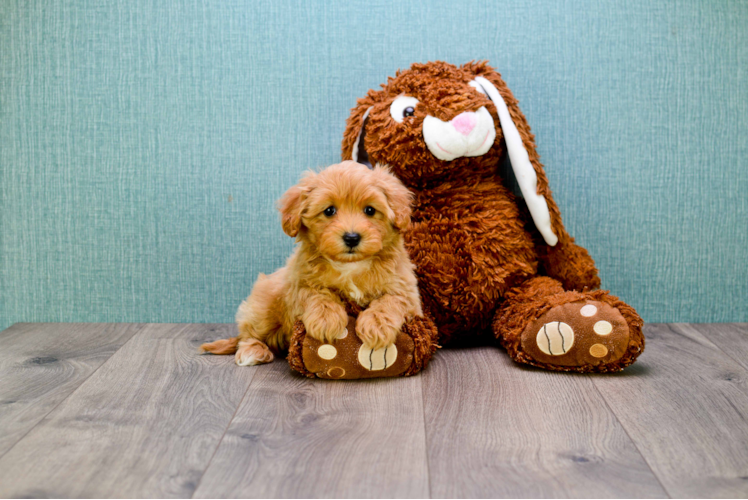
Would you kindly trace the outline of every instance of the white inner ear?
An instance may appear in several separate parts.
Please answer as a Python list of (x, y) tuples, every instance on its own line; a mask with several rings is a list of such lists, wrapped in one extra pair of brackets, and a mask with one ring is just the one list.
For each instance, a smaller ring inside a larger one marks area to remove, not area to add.
[(352, 160), (358, 163), (359, 149), (359, 145), (361, 137), (364, 132), (364, 127), (366, 119), (371, 109), (371, 107), (365, 111), (361, 121), (361, 126), (352, 150)]
[(550, 215), (546, 199), (537, 193), (537, 175), (530, 161), (529, 156), (516, 127), (512, 120), (505, 102), (496, 88), (484, 77), (478, 76), (475, 80), (487, 94), (496, 107), (503, 132), (511, 165), (523, 196), (536, 226), (548, 245), (555, 246), (558, 241), (558, 236), (552, 231)]

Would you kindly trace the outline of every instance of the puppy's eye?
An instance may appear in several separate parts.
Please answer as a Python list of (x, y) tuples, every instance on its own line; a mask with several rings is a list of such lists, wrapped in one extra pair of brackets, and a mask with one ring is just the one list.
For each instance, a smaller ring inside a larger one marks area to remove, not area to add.
[(410, 117), (415, 115), (415, 108), (418, 103), (417, 99), (409, 96), (401, 95), (393, 101), (390, 107), (390, 112), (392, 119), (399, 123), (402, 123), (405, 117)]
[(373, 207), (369, 206), (368, 206), (364, 208), (364, 212), (367, 216), (371, 217), (375, 215), (376, 211)]
[(330, 206), (323, 211), (324, 215), (328, 217), (332, 217), (336, 213), (336, 209), (334, 206)]

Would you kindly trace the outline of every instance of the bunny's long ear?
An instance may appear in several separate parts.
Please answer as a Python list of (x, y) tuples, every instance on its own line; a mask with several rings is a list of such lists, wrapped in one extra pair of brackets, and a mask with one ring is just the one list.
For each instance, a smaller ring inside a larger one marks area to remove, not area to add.
[[(550, 194), (547, 181), (542, 166), (537, 159), (537, 153), (524, 117), (516, 106), (514, 114), (510, 110), (506, 101), (494, 84), (483, 76), (476, 76), (475, 81), (495, 105), (504, 137), (510, 162), (521, 191), (536, 226), (548, 245), (555, 246), (558, 241), (558, 237), (553, 227), (554, 226), (547, 198)], [(526, 134), (524, 138), (515, 123), (518, 118)], [(535, 162), (530, 155), (530, 151), (534, 152)]]
[(352, 160), (365, 165), (372, 167), (372, 165), (364, 145), (366, 137), (366, 126), (369, 113), (374, 102), (369, 94), (367, 97), (358, 100), (357, 105), (353, 110), (347, 121), (342, 146), (342, 160)]
[(360, 129), (352, 148), (351, 159), (354, 161), (367, 166), (371, 168), (372, 166), (365, 148), (365, 141), (366, 135), (365, 131), (369, 113), (371, 109), (369, 106), (366, 110), (361, 120)]
[(537, 153), (533, 135), (524, 115), (518, 107), (518, 103), (498, 73), (490, 69), (487, 65), (479, 64), (472, 69), (478, 69), (475, 83), (493, 102), (497, 110), (506, 145), (509, 158), (514, 173), (535, 224), (547, 244), (554, 247), (560, 238), (564, 239), (568, 237), (562, 222), (559, 210), (553, 198), (544, 170)]

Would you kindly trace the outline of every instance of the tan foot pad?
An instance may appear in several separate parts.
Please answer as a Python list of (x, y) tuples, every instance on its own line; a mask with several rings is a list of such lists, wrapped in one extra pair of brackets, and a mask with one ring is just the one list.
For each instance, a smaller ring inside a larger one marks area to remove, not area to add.
[(596, 365), (614, 362), (622, 357), (628, 347), (629, 339), (629, 327), (619, 310), (605, 303), (594, 301), (585, 301), (566, 304), (554, 307), (526, 328), (522, 335), (522, 350), (539, 362), (562, 366)]
[(339, 335), (337, 340), (330, 344), (324, 344), (309, 336), (305, 336), (302, 346), (302, 356), (305, 368), (320, 378), (333, 379), (354, 379), (397, 376), (403, 374), (410, 366), (413, 360), (414, 343), (411, 337), (402, 333), (398, 334), (395, 344), (385, 349), (372, 350), (365, 348), (355, 333), (355, 319), (349, 316), (349, 321), (346, 330)]

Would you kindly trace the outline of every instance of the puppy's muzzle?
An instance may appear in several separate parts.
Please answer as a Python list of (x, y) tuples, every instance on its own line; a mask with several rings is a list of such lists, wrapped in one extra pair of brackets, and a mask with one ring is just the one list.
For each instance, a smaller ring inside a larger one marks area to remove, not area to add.
[(360, 243), (361, 239), (361, 235), (357, 233), (350, 232), (344, 234), (342, 238), (345, 244), (351, 249), (355, 248)]

